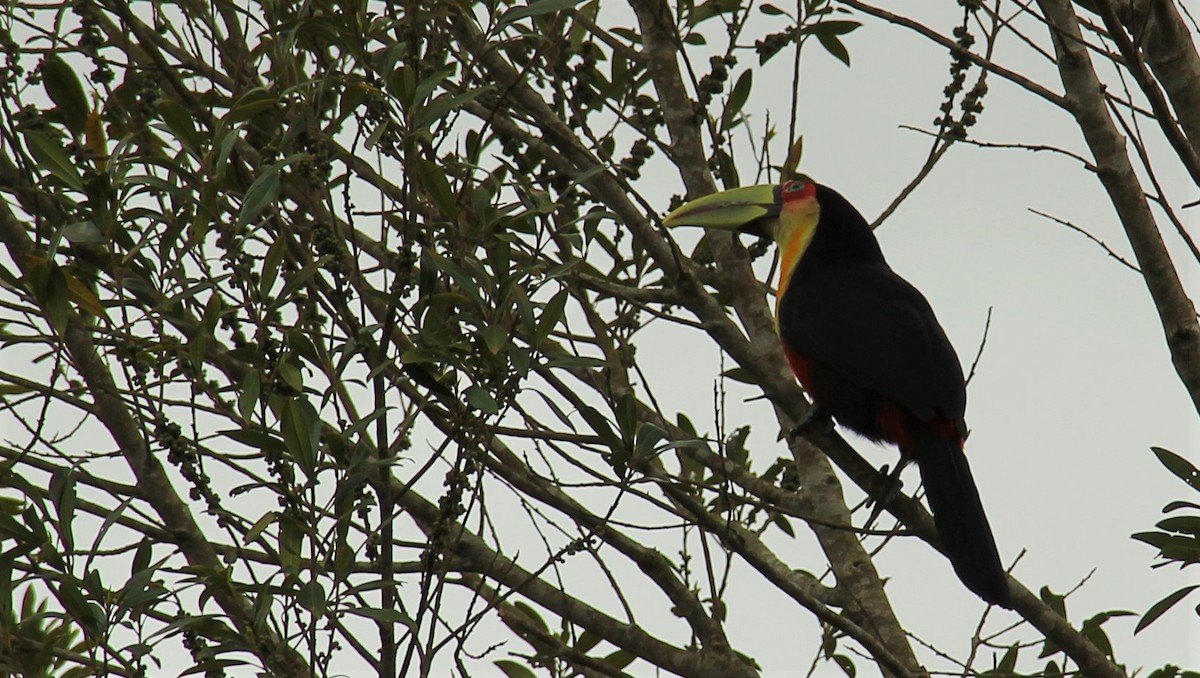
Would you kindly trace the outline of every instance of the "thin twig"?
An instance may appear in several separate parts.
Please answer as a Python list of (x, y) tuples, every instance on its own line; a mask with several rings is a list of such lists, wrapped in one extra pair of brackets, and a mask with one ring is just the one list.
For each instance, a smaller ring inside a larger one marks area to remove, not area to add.
[(969, 385), (976, 372), (977, 367), (984, 351), (989, 334), (993, 311), (993, 307), (989, 306), (987, 312), (984, 331), (975, 356), (970, 367), (968, 374), (965, 380), (966, 384)]
[(1068, 221), (1033, 208), (1028, 208), (1029, 211), (1037, 215), (1055, 222), (1085, 236), (1089, 240), (1103, 248), (1107, 254), (1136, 273), (1141, 273), (1141, 269), (1117, 253), (1103, 241), (1096, 237), (1086, 230)]

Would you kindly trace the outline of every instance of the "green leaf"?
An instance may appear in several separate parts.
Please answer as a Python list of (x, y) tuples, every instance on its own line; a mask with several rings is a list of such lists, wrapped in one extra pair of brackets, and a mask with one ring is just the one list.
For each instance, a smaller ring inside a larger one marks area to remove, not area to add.
[(1155, 527), (1171, 532), (1190, 534), (1194, 536), (1200, 534), (1200, 516), (1176, 516), (1169, 517), (1157, 523)]
[(150, 605), (165, 597), (168, 593), (167, 589), (161, 584), (150, 579), (156, 572), (152, 570), (142, 570), (135, 574), (122, 588), (117, 598), (123, 608), (135, 608)]
[(753, 385), (756, 383), (751, 376), (747, 369), (739, 367), (735, 367), (720, 373), (723, 377), (742, 383)]
[(1144, 532), (1131, 535), (1133, 539), (1146, 543), (1157, 548), (1165, 554), (1169, 551), (1179, 550), (1180, 551), (1187, 551), (1196, 548), (1196, 539), (1158, 532)]
[(438, 362), (437, 356), (429, 350), (421, 347), (415, 347), (407, 350), (401, 355), (401, 363), (406, 364), (434, 363)]
[(812, 33), (818, 35), (824, 34), (833, 35), (844, 35), (849, 33), (860, 27), (862, 23), (857, 21), (847, 20), (826, 20), (812, 27)]
[(301, 586), (297, 593), (297, 602), (303, 607), (311, 612), (315, 616), (322, 616), (325, 612), (327, 599), (325, 589), (319, 581), (311, 580)]
[(816, 36), (821, 45), (825, 48), (827, 52), (842, 62), (847, 66), (850, 66), (850, 56), (847, 49), (837, 35), (830, 33), (817, 33)]
[(260, 394), (261, 386), (261, 377), (258, 371), (253, 369), (248, 370), (242, 382), (238, 398), (238, 410), (243, 419), (249, 419), (254, 412), (257, 406)]
[(493, 88), (489, 87), (478, 88), (459, 94), (455, 95), (448, 92), (441, 94), (419, 109), (413, 117), (412, 129), (423, 129), (440, 120), (454, 110), (459, 108)]
[(752, 88), (753, 74), (752, 69), (747, 69), (740, 76), (734, 86), (727, 101), (722, 117), (721, 130), (729, 129), (745, 104), (750, 94)]
[(1064, 596), (1054, 593), (1047, 587), (1043, 586), (1039, 592), (1039, 596), (1043, 602), (1063, 618), (1068, 619), (1067, 615)]
[(84, 187), (82, 177), (74, 162), (69, 158), (60, 142), (39, 131), (33, 130), (24, 130), (23, 135), (30, 153), (39, 166), (73, 190), (82, 191)]
[(583, 259), (571, 259), (564, 263), (558, 264), (552, 267), (546, 271), (545, 276), (549, 279), (556, 279), (562, 277), (583, 262)]
[(717, 148), (714, 152), (714, 158), (717, 163), (718, 169), (718, 173), (723, 183), (728, 186), (736, 186), (741, 184), (737, 169), (737, 165), (732, 156), (722, 148)]
[[(1043, 586), (1039, 591), (1039, 596), (1042, 601), (1064, 619), (1068, 619), (1065, 602), (1065, 597), (1053, 592), (1047, 587)], [(1060, 652), (1061, 650), (1057, 643), (1048, 638), (1043, 644), (1042, 649), (1038, 656), (1039, 659), (1045, 658)]]
[(315, 410), (305, 398), (290, 398), (284, 404), (281, 415), (281, 427), (286, 447), (297, 464), (310, 480), (315, 476), (317, 464), (317, 452), (320, 434), (320, 422)]
[(348, 83), (343, 90), (339, 102), (339, 110), (336, 123), (341, 124), (348, 117), (369, 101), (375, 90), (363, 83)]
[(42, 60), (39, 69), (47, 95), (56, 104), (57, 110), (65, 125), (74, 135), (78, 136), (84, 133), (90, 108), (84, 89), (76, 73), (66, 62), (56, 55), (52, 54)]
[(581, 654), (585, 654), (595, 647), (602, 639), (602, 637), (590, 631), (585, 630), (579, 637), (573, 648), (577, 652)]
[(539, 0), (525, 6), (512, 8), (503, 14), (497, 24), (496, 30), (498, 31), (515, 22), (526, 18), (555, 12), (574, 7), (583, 0)]
[(492, 324), (482, 329), (479, 334), (488, 352), (493, 356), (498, 355), (508, 342), (510, 337), (508, 329), (503, 326), (496, 324)]
[(1136, 634), (1151, 624), (1193, 591), (1200, 587), (1200, 585), (1192, 585), (1180, 589), (1162, 599), (1149, 608), (1135, 627), (1134, 633)]
[(542, 633), (550, 634), (550, 629), (540, 614), (532, 606), (520, 601), (514, 601), (513, 606), (528, 618), (528, 620), (536, 626)]
[(617, 427), (625, 447), (631, 447), (634, 442), (637, 430), (641, 423), (638, 415), (636, 399), (630, 394), (626, 393), (618, 398), (613, 407)]
[(74, 244), (95, 243), (105, 243), (109, 240), (91, 220), (86, 220), (73, 223), (63, 228), (62, 234), (65, 239)]
[(328, 263), (329, 257), (323, 257), (309, 261), (299, 270), (286, 277), (286, 282), (272, 301), (266, 308), (266, 313), (272, 313), (288, 302), (293, 300), (297, 291), (308, 284), (309, 280), (318, 273)]
[(553, 330), (563, 319), (565, 312), (565, 306), (569, 296), (568, 290), (564, 287), (544, 306), (538, 321), (535, 336), (538, 343), (549, 337)]
[(81, 309), (95, 316), (108, 320), (107, 311), (102, 303), (89, 287), (69, 272), (64, 270), (63, 274), (68, 290), (68, 297)]
[(480, 285), (469, 272), (450, 259), (441, 255), (429, 248), (425, 248), (422, 252), (422, 268), (427, 261), (437, 270), (449, 275), (459, 286), (459, 291), (468, 298), (475, 308), (483, 306), (483, 299), (480, 293)]
[(633, 447), (634, 455), (639, 459), (646, 459), (654, 456), (658, 443), (667, 437), (666, 432), (652, 423), (646, 422), (641, 422), (638, 426)]
[(302, 563), (301, 555), (305, 537), (305, 532), (303, 527), (294, 516), (289, 513), (282, 513), (277, 522), (279, 526), (279, 553), (280, 563), (286, 573), (293, 575), (298, 574)]
[(637, 655), (625, 649), (620, 649), (605, 657), (603, 661), (610, 666), (619, 670), (624, 668), (637, 659)]
[(485, 388), (478, 386), (472, 386), (466, 390), (465, 397), (467, 403), (473, 408), (485, 414), (493, 415), (499, 413), (499, 408), (498, 404), (490, 392)]
[(569, 369), (587, 369), (604, 367), (607, 363), (603, 360), (584, 356), (574, 356), (567, 354), (563, 354), (554, 356), (546, 361), (546, 365), (550, 367), (557, 367)]
[(287, 448), (283, 440), (265, 431), (244, 428), (219, 431), (220, 434), (245, 445), (265, 452), (278, 453), (286, 452)]
[(58, 469), (51, 476), (49, 484), (49, 494), (57, 512), (58, 523), (57, 527), (67, 551), (74, 551), (73, 529), (76, 501), (75, 477), (71, 470)]
[[(405, 105), (421, 104), (450, 77), (455, 73), (456, 69), (452, 67), (448, 67), (440, 70), (427, 77), (412, 88), (411, 100), (404, 101)], [(407, 74), (411, 74), (410, 70)]]
[(415, 172), (426, 191), (443, 216), (450, 219), (455, 219), (458, 214), (458, 209), (456, 196), (447, 179), (445, 169), (436, 163), (423, 159), (417, 159), (414, 166)]
[(1092, 645), (1104, 653), (1104, 655), (1111, 658), (1113, 655), (1113, 649), (1110, 640), (1107, 635), (1103, 630), (1100, 623), (1095, 623), (1094, 618), (1085, 621), (1081, 628), (1082, 635), (1090, 641)]
[(286, 251), (286, 239), (281, 238), (274, 241), (268, 249), (262, 261), (262, 273), (258, 284), (260, 296), (264, 299), (271, 299), (271, 293), (280, 272)]
[(278, 517), (278, 513), (274, 511), (269, 511), (262, 516), (252, 525), (243, 538), (243, 543), (248, 545), (257, 539)]
[(524, 665), (512, 660), (499, 660), (492, 663), (501, 670), (507, 678), (537, 678), (536, 674)]
[(1194, 489), (1200, 491), (1200, 471), (1186, 459), (1164, 448), (1152, 447), (1151, 449), (1165, 467), (1178, 477), (1186, 482)]
[(416, 625), (412, 618), (398, 610), (366, 607), (341, 609), (341, 612), (343, 612), (368, 618), (378, 622), (393, 624), (401, 624), (412, 629)]
[(303, 373), (297, 359), (293, 356), (289, 354), (284, 360), (280, 361), (277, 367), (277, 374), (280, 379), (292, 389), (296, 392), (302, 392), (304, 387), (304, 380)]
[(136, 549), (131, 565), (131, 576), (135, 574), (150, 569), (150, 562), (153, 552), (152, 543), (149, 538), (143, 538)]
[(781, 514), (774, 514), (771, 519), (772, 524), (773, 524), (790, 537), (795, 538), (795, 533), (788, 518)]
[(749, 452), (745, 444), (750, 431), (750, 426), (742, 426), (735, 430), (735, 432), (726, 439), (725, 452), (727, 458), (736, 464), (743, 466), (747, 464), (749, 457)]
[(1008, 648), (996, 667), (995, 672), (1000, 675), (1013, 675), (1018, 658), (1019, 646), (1017, 643)]
[(611, 448), (615, 452), (621, 448), (621, 441), (613, 431), (605, 417), (597, 410), (589, 406), (583, 406), (579, 411), (587, 423), (600, 438), (604, 444)]
[(67, 577), (59, 578), (59, 584), (50, 588), (67, 613), (82, 626), (89, 638), (99, 638), (104, 618), (103, 612), (97, 614), (79, 587), (77, 580)]
[(847, 656), (843, 654), (833, 654), (830, 657), (849, 678), (855, 678), (857, 671), (856, 667), (851, 659)]
[(204, 153), (203, 141), (196, 129), (193, 116), (184, 106), (174, 99), (164, 98), (158, 103), (158, 114), (172, 134), (178, 139), (182, 147), (196, 158), (201, 158)]
[(70, 317), (69, 290), (65, 276), (59, 266), (54, 262), (38, 259), (30, 266), (26, 278), (27, 286), (44, 310), (48, 319), (59, 333), (65, 332)]
[(224, 120), (229, 126), (249, 119), (276, 106), (279, 101), (277, 97), (264, 89), (260, 87), (251, 90), (239, 98), (231, 107)]
[(280, 169), (279, 165), (272, 165), (251, 184), (244, 197), (235, 226), (240, 230), (256, 218), (265, 208), (276, 200), (279, 195), (281, 186)]

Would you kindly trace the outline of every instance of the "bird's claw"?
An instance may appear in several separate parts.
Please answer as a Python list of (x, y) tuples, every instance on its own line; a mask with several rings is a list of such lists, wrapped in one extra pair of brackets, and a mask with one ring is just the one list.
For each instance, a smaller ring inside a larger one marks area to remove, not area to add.
[(905, 465), (899, 462), (895, 469), (889, 473), (889, 466), (885, 464), (880, 470), (880, 474), (887, 476), (880, 494), (870, 498), (869, 503), (874, 505), (872, 512), (866, 524), (869, 528), (877, 520), (883, 509), (899, 496), (903, 483), (900, 475)]
[(818, 405), (813, 404), (808, 410), (801, 420), (786, 434), (789, 441), (794, 441), (802, 437), (807, 433), (820, 427), (828, 430), (832, 430), (832, 419)]

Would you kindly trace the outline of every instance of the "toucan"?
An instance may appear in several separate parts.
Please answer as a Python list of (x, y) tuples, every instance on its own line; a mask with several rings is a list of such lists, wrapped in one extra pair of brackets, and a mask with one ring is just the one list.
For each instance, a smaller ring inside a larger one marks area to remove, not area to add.
[(873, 441), (896, 444), (902, 456), (899, 466), (916, 461), (943, 548), (963, 584), (989, 603), (1011, 608), (1011, 591), (964, 451), (966, 391), (962, 368), (954, 349), (924, 295), (890, 268), (872, 231), (862, 215), (839, 193), (802, 175), (775, 185), (757, 185), (727, 190), (687, 202), (663, 219), (666, 227), (690, 226), (739, 231), (773, 239), (780, 251), (775, 320), (784, 355), (818, 413)]

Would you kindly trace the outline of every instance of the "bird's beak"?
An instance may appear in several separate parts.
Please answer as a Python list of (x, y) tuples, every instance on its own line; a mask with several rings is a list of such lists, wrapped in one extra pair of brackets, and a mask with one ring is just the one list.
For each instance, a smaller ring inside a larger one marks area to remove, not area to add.
[(732, 189), (702, 197), (684, 204), (670, 213), (663, 222), (667, 227), (692, 226), (725, 230), (734, 230), (770, 238), (781, 207), (779, 186), (774, 184), (763, 184)]

